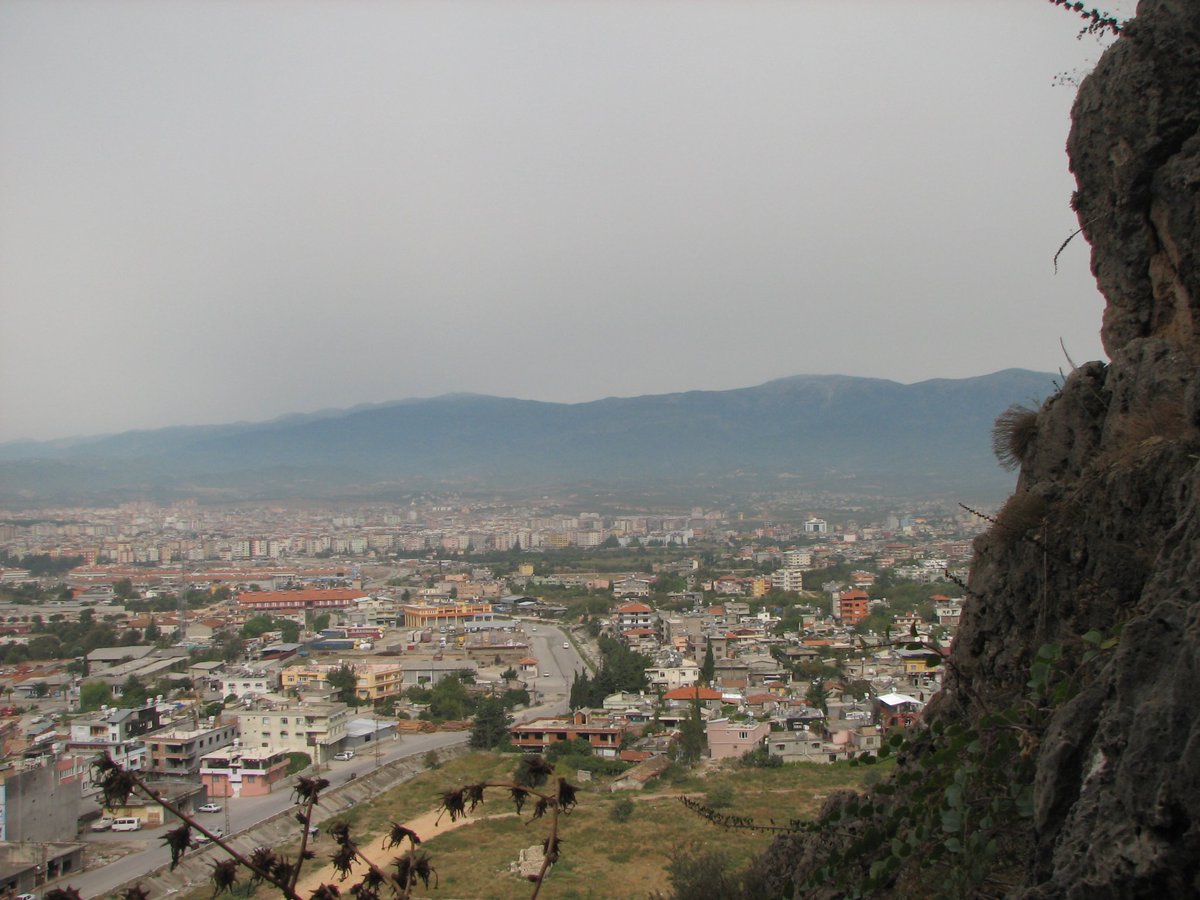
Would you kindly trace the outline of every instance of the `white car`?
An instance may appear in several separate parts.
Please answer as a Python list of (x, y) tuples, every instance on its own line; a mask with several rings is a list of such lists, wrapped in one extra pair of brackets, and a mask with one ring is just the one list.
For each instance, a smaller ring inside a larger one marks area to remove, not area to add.
[[(201, 833), (197, 835), (196, 840), (197, 845), (206, 845), (212, 842), (212, 839), (207, 835)], [(224, 838), (224, 830), (220, 828), (209, 829), (212, 834), (219, 838)]]
[(550, 677), (551, 673), (547, 671), (543, 671), (545, 672), (542, 672), (542, 677)]
[(110, 830), (115, 820), (113, 816), (104, 816), (91, 823), (90, 830), (94, 832), (100, 832)]
[(564, 641), (562, 645), (563, 650), (564, 649), (570, 649), (570, 645), (569, 642)]
[(337, 752), (333, 755), (333, 759), (339, 761), (347, 761), (353, 759), (355, 755), (354, 751), (347, 750)]
[(204, 813), (216, 813), (221, 812), (223, 808), (221, 804), (214, 803), (210, 802), (202, 805), (197, 808), (197, 812)]

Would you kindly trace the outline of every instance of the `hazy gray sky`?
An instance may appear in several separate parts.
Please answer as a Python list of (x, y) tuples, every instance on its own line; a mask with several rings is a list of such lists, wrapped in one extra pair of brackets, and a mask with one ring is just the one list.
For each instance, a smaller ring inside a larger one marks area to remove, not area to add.
[(1075, 225), (1064, 149), (1073, 88), (1051, 86), (1056, 74), (1096, 59), (1096, 42), (1076, 39), (1076, 21), (1043, 1), (631, 2), (54, 2), (5, 0), (0, 14), (0, 441), (270, 417), (287, 412), (464, 391), (560, 401), (748, 385), (796, 373), (845, 373), (906, 381), (981, 374), (1008, 367), (1065, 368), (1060, 336), (1076, 362), (1099, 357), (1101, 305), (1081, 239), (1065, 250), (1056, 277), (1050, 259)]

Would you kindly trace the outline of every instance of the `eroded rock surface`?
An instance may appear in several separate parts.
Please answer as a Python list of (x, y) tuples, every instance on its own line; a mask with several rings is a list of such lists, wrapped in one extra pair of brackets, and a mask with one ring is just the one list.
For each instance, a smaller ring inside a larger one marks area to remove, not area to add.
[[(1082, 365), (1036, 415), (1036, 440), (1023, 456), (1014, 510), (1026, 510), (1018, 528), (997, 526), (977, 542), (968, 605), (953, 649), (945, 689), (928, 712), (933, 721), (979, 723), (990, 711), (1021, 706), (1039, 648), (1052, 643), (1065, 649), (1074, 689), (1024, 737), (1033, 765), (1033, 818), (1013, 821), (1008, 859), (978, 894), (1049, 898), (1200, 897), (1200, 378), (1200, 1), (1142, 0), (1138, 14), (1079, 90), (1068, 149), (1078, 188), (1074, 203), (1092, 251), (1092, 267), (1107, 303), (1101, 335), (1112, 362)], [(781, 839), (759, 866), (770, 873), (791, 872), (794, 885), (850, 845), (832, 829), (824, 834)], [(921, 885), (914, 862), (878, 895), (907, 896)], [(1116, 639), (1098, 654), (1082, 654), (1081, 637), (1093, 630)]]

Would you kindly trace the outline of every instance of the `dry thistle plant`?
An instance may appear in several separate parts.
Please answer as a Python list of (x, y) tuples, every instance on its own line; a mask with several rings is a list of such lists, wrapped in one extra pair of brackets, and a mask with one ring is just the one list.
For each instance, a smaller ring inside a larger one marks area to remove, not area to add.
[[(287, 900), (304, 900), (296, 889), (305, 865), (316, 857), (308, 845), (313, 812), (329, 782), (321, 777), (298, 777), (293, 789), (297, 806), (295, 817), (300, 827), (300, 848), (291, 858), (269, 847), (259, 847), (246, 855), (230, 845), (227, 837), (212, 832), (150, 788), (139, 774), (123, 768), (106, 755), (93, 764), (93, 782), (99, 786), (105, 807), (122, 806), (136, 793), (152, 800), (183, 823), (161, 838), (170, 849), (172, 870), (197, 843), (192, 833), (203, 835), (228, 855), (214, 863), (210, 878), (216, 896), (237, 886), (244, 873), (250, 886), (269, 885)], [(361, 852), (346, 823), (337, 823), (328, 830), (337, 847), (330, 859), (340, 884), (321, 884), (306, 900), (337, 900), (347, 892), (356, 900), (407, 900), (419, 883), (426, 888), (438, 879), (429, 854), (419, 849), (421, 838), (406, 826), (393, 822), (382, 849), (401, 849), (384, 870)], [(477, 783), (444, 792), (439, 809), (453, 821), (475, 810), (484, 800), (487, 789), (504, 790), (520, 816), (527, 802), (533, 801), (533, 809), (525, 824), (545, 817), (549, 824), (541, 870), (530, 878), (534, 886), (531, 898), (536, 898), (552, 865), (560, 858), (562, 841), (558, 834), (561, 815), (569, 813), (577, 804), (577, 788), (553, 773), (553, 766), (540, 756), (523, 756), (511, 781)], [(79, 892), (70, 886), (46, 891), (45, 900), (81, 900)], [(122, 900), (147, 900), (148, 893), (139, 884), (121, 893)], [(356, 882), (344, 889), (340, 887), (358, 870)]]

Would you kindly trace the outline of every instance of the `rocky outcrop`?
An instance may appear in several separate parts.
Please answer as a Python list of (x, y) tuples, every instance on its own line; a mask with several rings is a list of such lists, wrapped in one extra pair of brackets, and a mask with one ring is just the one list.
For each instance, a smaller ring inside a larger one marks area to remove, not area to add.
[[(1025, 426), (1035, 437), (1020, 444), (1021, 473), (1016, 492), (987, 535), (977, 541), (967, 609), (953, 647), (945, 688), (928, 712), (931, 726), (964, 723), (988, 743), (1000, 727), (1020, 730), (1020, 759), (1013, 758), (1013, 779), (1029, 779), (1032, 805), (1007, 807), (1008, 822), (987, 824), (999, 843), (988, 872), (968, 871), (952, 894), (1052, 898), (1200, 897), (1200, 377), (1200, 4), (1193, 0), (1143, 0), (1137, 16), (1082, 85), (1075, 105), (1068, 153), (1079, 188), (1073, 201), (1092, 251), (1092, 268), (1107, 302), (1102, 335), (1112, 362), (1084, 364)], [(813, 873), (859, 846), (844, 836), (871, 823), (843, 820), (838, 828), (778, 841), (762, 868), (791, 871), (797, 896), (815, 896)], [(904, 850), (905, 820), (887, 816), (919, 795), (919, 784), (876, 799), (872, 821), (894, 839), (853, 864), (862, 867)], [(906, 896), (939, 868), (916, 857), (951, 829), (934, 828), (934, 838), (919, 831), (916, 848), (872, 894)], [(933, 732), (900, 763), (897, 778), (935, 758), (946, 741)], [(1040, 658), (1063, 690), (1031, 698), (1030, 680)], [(925, 882), (929, 896), (948, 889)]]

